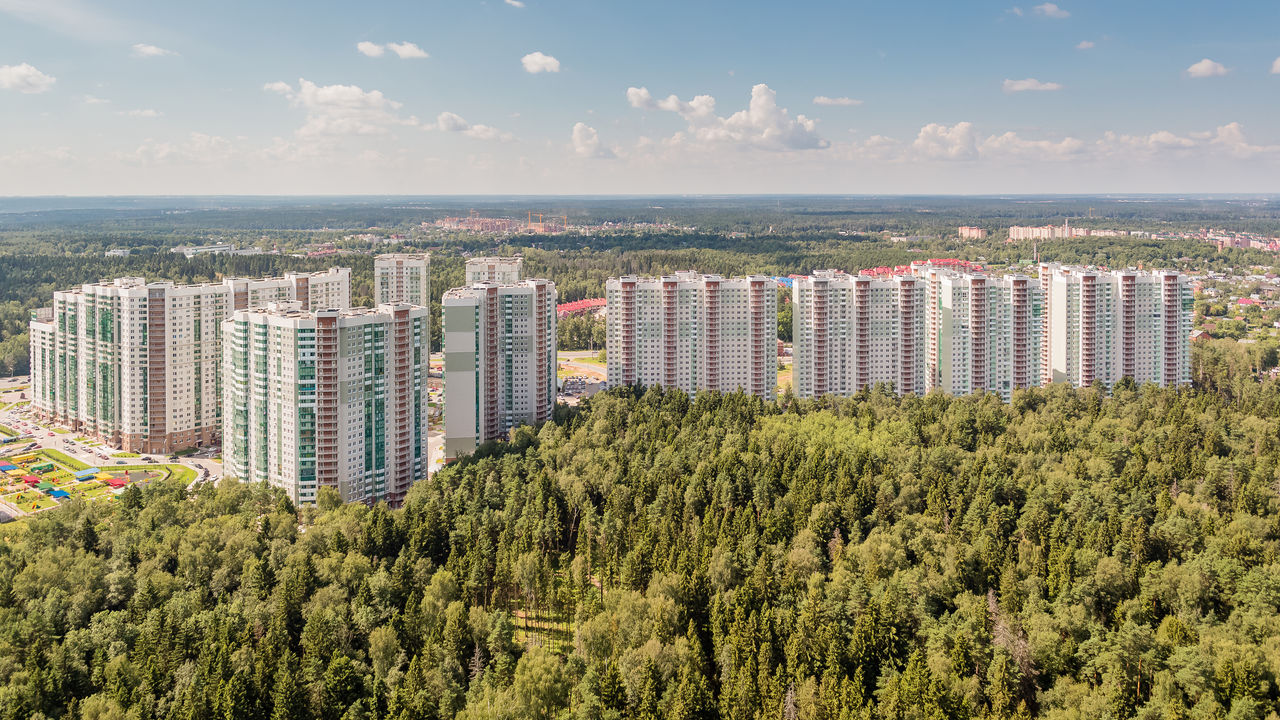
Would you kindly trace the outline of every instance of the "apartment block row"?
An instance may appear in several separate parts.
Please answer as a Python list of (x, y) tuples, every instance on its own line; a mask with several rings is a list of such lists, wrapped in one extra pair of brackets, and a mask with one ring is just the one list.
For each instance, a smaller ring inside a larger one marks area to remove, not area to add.
[(793, 282), (795, 392), (802, 397), (852, 394), (877, 383), (889, 383), (902, 395), (939, 389), (955, 395), (989, 390), (1008, 399), (1015, 390), (1059, 381), (1083, 387), (1098, 381), (1110, 385), (1125, 377), (1170, 386), (1190, 383), (1189, 341), (1193, 298), (1187, 279), (1176, 272), (1111, 271), (1041, 265), (1038, 279), (1014, 274), (996, 277), (974, 270), (923, 263), (888, 277), (823, 271)]
[(684, 272), (658, 278), (630, 276), (611, 278), (606, 283), (607, 332), (606, 341), (607, 378), (609, 386), (634, 385), (661, 385), (693, 393), (699, 390), (742, 391), (764, 398), (773, 398), (777, 377), (777, 284), (765, 275), (730, 279), (719, 276)]
[[(351, 309), (350, 268), (261, 279), (228, 278), (218, 283), (183, 285), (127, 277), (55, 293), (52, 306), (36, 312), (30, 325), (33, 409), (42, 418), (122, 450), (160, 455), (207, 445), (224, 444), (228, 476), (267, 480), (288, 490), (295, 501), (313, 500), (316, 484), (337, 487), (345, 499), (398, 502), (425, 464), (426, 361), (428, 349), (429, 257), (424, 255), (386, 255), (375, 258), (374, 293), (383, 303), (375, 310)], [(337, 343), (338, 358), (324, 358), (326, 337)], [(367, 466), (356, 467), (355, 446), (367, 455)], [(361, 377), (368, 385), (366, 392), (354, 390)], [(341, 408), (330, 401), (344, 397)], [(345, 456), (334, 460), (335, 447)]]
[(350, 304), (350, 269), (334, 268), (322, 273), (291, 273), (282, 277), (256, 280), (228, 279), (222, 282), (185, 286), (130, 277), (84, 285), (77, 289), (54, 293), (52, 307), (37, 312), (30, 326), (33, 408), (39, 416), (109, 445), (131, 452), (164, 453), (220, 442), (220, 323), (236, 310), (284, 301), (297, 302), (308, 308), (347, 308)]

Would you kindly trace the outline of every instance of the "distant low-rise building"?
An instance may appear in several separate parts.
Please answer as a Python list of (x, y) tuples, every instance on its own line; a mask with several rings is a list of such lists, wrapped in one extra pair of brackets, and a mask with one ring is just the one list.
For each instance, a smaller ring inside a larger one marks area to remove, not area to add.
[(224, 254), (231, 253), (235, 250), (235, 246), (230, 243), (217, 243), (201, 246), (181, 246), (172, 248), (170, 252), (183, 254), (189, 259), (205, 254)]

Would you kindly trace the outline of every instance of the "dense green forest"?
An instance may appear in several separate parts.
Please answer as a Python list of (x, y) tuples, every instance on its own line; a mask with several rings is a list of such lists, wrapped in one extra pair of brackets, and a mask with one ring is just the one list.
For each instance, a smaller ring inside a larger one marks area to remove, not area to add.
[(316, 507), (297, 508), (261, 486), (157, 484), (107, 504), (74, 504), (3, 529), (0, 571), (0, 718), (466, 718), (1155, 718), (1265, 718), (1280, 709), (1280, 386), (1253, 382), (1238, 392), (1119, 387), (1110, 397), (1096, 388), (1021, 391), (1007, 404), (992, 396), (903, 398), (878, 390), (840, 401), (766, 403), (746, 396), (622, 390), (601, 394), (538, 428), (524, 428), (415, 486), (403, 510), (342, 505), (330, 494)]

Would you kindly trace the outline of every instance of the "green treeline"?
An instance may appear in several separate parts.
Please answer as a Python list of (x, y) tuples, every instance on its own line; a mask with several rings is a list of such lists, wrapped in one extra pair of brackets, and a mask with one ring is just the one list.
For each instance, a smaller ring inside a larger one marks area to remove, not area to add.
[(342, 505), (326, 494), (318, 507), (296, 509), (272, 491), (231, 481), (192, 492), (171, 483), (126, 492), (115, 504), (74, 504), (0, 529), (0, 718), (396, 718), (821, 718), (1264, 718), (1280, 710), (1280, 386), (1255, 383), (1242, 395), (1121, 385), (1113, 394), (1061, 387), (1019, 392), (1009, 404), (991, 396), (902, 398), (878, 390), (844, 401), (766, 403), (746, 396), (619, 390), (597, 396), (538, 428), (525, 428), (414, 487), (403, 510)]

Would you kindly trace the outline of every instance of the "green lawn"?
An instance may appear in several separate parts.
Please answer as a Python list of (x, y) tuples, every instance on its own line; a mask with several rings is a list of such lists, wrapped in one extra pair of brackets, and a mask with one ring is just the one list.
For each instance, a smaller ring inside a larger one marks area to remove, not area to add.
[(137, 453), (127, 452), (120, 452), (111, 455), (112, 458), (120, 459), (133, 458), (137, 458), (141, 456)]
[(39, 451), (39, 454), (43, 455), (47, 458), (72, 470), (77, 471), (87, 469), (89, 466), (55, 449), (44, 449)]
[(103, 469), (115, 473), (130, 471), (155, 471), (159, 470), (168, 472), (166, 476), (176, 478), (185, 483), (190, 483), (197, 479), (196, 471), (186, 466), (177, 464), (136, 465), (114, 466)]
[(19, 435), (18, 431), (15, 430), (7, 426), (0, 425), (0, 433), (9, 437), (15, 437)]

